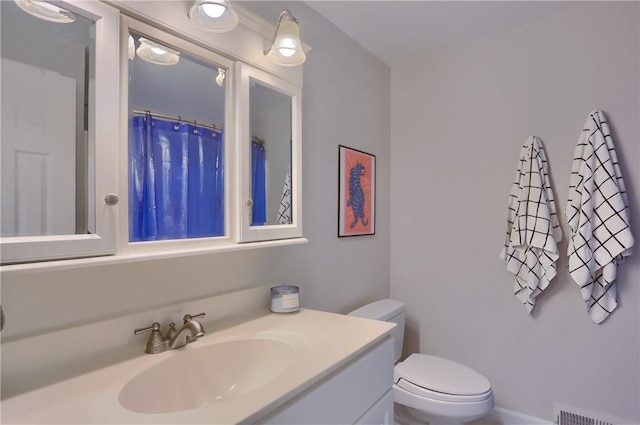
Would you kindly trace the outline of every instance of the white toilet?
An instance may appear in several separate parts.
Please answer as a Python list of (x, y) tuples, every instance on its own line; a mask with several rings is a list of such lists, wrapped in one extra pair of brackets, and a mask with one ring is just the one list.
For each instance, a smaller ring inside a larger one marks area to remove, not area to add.
[[(394, 370), (394, 383), (392, 388), (396, 405), (407, 411), (414, 417), (431, 425), (446, 424), (464, 424), (475, 420), (487, 414), (493, 407), (494, 400), (490, 382), (482, 375), (470, 368), (450, 360), (425, 354), (414, 353), (402, 362), (396, 363)], [(353, 316), (396, 323), (393, 333), (395, 341), (395, 362), (398, 362), (402, 352), (405, 318), (404, 303), (391, 299), (385, 299), (364, 306), (350, 313)]]

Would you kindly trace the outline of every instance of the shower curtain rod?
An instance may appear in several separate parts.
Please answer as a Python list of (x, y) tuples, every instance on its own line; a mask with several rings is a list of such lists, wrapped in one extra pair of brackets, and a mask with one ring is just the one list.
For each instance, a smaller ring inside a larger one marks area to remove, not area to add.
[(154, 117), (167, 120), (179, 122), (192, 124), (213, 130), (213, 131), (220, 132), (222, 131), (222, 127), (200, 123), (195, 120), (190, 120), (184, 119), (179, 116), (157, 113), (147, 110), (134, 110), (131, 115), (145, 115), (149, 114)]
[(259, 143), (263, 145), (267, 144), (265, 143), (267, 142), (263, 139), (257, 136), (252, 136), (252, 140), (254, 140)]

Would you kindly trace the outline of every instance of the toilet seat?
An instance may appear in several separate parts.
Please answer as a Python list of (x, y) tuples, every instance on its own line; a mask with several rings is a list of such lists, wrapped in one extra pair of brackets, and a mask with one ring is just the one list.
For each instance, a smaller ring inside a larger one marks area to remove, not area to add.
[(417, 396), (441, 401), (467, 403), (481, 402), (492, 398), (492, 393), (490, 383), (485, 377), (468, 367), (450, 360), (425, 354), (414, 353), (404, 361), (396, 365), (394, 369), (394, 381), (396, 385), (404, 390)]
[(468, 403), (485, 401), (492, 397), (492, 391), (490, 390), (482, 394), (467, 396), (455, 395), (438, 392), (427, 389), (411, 383), (401, 378), (396, 384), (396, 386), (408, 392), (417, 396), (433, 400), (457, 403)]

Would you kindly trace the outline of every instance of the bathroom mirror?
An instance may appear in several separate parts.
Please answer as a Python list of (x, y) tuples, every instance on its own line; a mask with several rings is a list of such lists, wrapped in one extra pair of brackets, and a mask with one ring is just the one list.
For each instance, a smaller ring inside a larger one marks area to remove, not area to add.
[(73, 13), (74, 21), (65, 23), (51, 22), (31, 15), (18, 7), (14, 1), (1, 1), (1, 84), (2, 98), (1, 121), (2, 190), (1, 209), (1, 237), (84, 234), (95, 233), (94, 182), (90, 154), (93, 150), (93, 138), (89, 137), (90, 117), (88, 113), (91, 103), (95, 101), (91, 88), (94, 80), (95, 50), (95, 21), (78, 13)]
[(118, 11), (102, 2), (35, 2), (25, 6), (29, 12), (22, 9), (13, 1), (0, 1), (1, 61), (1, 154), (2, 158), (1, 219), (1, 254), (2, 264), (39, 260), (83, 257), (113, 253), (117, 248), (117, 177), (119, 99)]
[(129, 242), (136, 242), (215, 237), (225, 236), (225, 175), (228, 168), (225, 157), (225, 143), (226, 91), (230, 77), (228, 61), (221, 65), (222, 58), (139, 23), (131, 22), (136, 28), (147, 28), (148, 34), (130, 30), (128, 37), (128, 102), (129, 106), (128, 170)]
[(250, 79), (250, 92), (251, 164), (251, 197), (253, 201), (251, 226), (286, 224), (292, 224), (291, 207), (291, 145), (292, 135), (291, 114), (292, 102), (290, 96), (275, 90), (253, 79)]
[(240, 241), (251, 241), (301, 237), (300, 195), (300, 88), (272, 75), (244, 64), (239, 64), (239, 77), (238, 81), (239, 105), (240, 142), (242, 167), (241, 180), (242, 194), (241, 207), (242, 211)]

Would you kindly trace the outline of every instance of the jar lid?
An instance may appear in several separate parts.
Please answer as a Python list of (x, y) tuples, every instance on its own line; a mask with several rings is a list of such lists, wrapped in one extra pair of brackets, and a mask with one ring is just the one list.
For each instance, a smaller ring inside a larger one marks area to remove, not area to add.
[(299, 292), (299, 288), (298, 286), (288, 285), (284, 285), (280, 286), (272, 287), (271, 290), (272, 293), (295, 293)]

